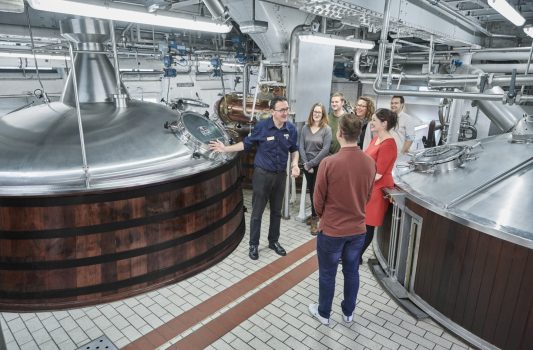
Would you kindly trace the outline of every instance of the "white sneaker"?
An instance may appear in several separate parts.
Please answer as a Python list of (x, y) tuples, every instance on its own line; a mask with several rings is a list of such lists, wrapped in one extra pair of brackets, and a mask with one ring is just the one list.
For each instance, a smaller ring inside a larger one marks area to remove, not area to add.
[(348, 316), (347, 316), (343, 314), (342, 317), (343, 315), (343, 321), (346, 323), (352, 323), (353, 321), (353, 314)]
[(312, 316), (313, 316), (323, 324), (325, 325), (329, 325), (329, 318), (325, 318), (320, 315), (318, 311), (318, 304), (310, 304), (309, 307), (309, 311)]

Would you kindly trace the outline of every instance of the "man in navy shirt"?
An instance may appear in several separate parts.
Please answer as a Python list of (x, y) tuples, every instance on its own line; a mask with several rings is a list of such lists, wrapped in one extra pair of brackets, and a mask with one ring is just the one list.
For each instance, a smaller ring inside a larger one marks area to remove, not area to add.
[(225, 152), (248, 151), (255, 145), (257, 150), (254, 162), (254, 172), (252, 180), (253, 191), (251, 220), (250, 225), (250, 240), (249, 255), (252, 260), (257, 260), (259, 256), (258, 249), (262, 217), (266, 204), (270, 201), (270, 220), (268, 240), (270, 249), (274, 250), (278, 255), (285, 256), (286, 252), (279, 243), (281, 214), (286, 178), (286, 170), (289, 152), (291, 160), (291, 175), (295, 177), (299, 176), (300, 172), (298, 165), (299, 153), (298, 155), (297, 131), (294, 125), (288, 121), (289, 109), (286, 97), (276, 97), (270, 101), (271, 117), (260, 121), (256, 124), (250, 136), (244, 138), (242, 142), (227, 146), (219, 141), (212, 141), (209, 146), (212, 151), (224, 153)]

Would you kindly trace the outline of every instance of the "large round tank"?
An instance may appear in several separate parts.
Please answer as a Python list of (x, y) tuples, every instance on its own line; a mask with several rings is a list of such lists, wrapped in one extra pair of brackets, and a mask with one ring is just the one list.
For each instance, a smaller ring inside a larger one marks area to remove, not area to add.
[[(74, 307), (110, 301), (130, 296), (181, 280), (213, 265), (231, 253), (242, 239), (245, 230), (238, 158), (233, 155), (211, 155), (206, 146), (209, 140), (217, 139), (227, 142), (228, 137), (223, 128), (201, 115), (191, 112), (177, 114), (162, 105), (126, 99), (127, 105), (118, 107), (113, 98), (117, 91), (112, 67), (105, 54), (85, 52), (77, 54), (75, 62), (83, 139), (83, 147), (80, 136), (73, 82), (70, 76), (61, 101), (27, 109), (0, 118), (0, 286), (0, 310), (32, 310)], [(85, 19), (62, 23), (62, 29), (69, 28), (71, 33), (65, 36), (77, 39), (77, 49), (102, 51), (107, 29), (101, 22)], [(181, 128), (164, 128), (165, 123)], [(85, 167), (82, 153), (87, 154)]]
[(411, 159), (410, 164), (396, 167), (395, 174), (396, 189), (388, 191), (395, 199), (391, 215), (377, 231), (374, 249), (380, 263), (391, 279), (399, 298), (408, 298), (428, 314), (477, 348), (488, 349), (531, 349), (533, 345), (533, 324), (530, 317), (533, 313), (533, 221), (530, 216), (533, 206), (533, 133), (533, 119), (523, 117), (513, 132), (468, 142), (447, 145), (425, 150)]

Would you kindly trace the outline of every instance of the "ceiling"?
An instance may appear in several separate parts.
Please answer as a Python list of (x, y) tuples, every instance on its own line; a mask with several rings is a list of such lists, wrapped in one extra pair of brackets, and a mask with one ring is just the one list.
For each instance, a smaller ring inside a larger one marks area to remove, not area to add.
[[(412, 38), (420, 42), (427, 42), (431, 39), (437, 44), (441, 44), (443, 49), (460, 46), (496, 47), (531, 46), (531, 38), (527, 37), (520, 28), (514, 26), (489, 6), (486, 0), (391, 0), (391, 8), (390, 37)], [(297, 25), (314, 21), (320, 23), (320, 18), (326, 18), (327, 32), (346, 36), (349, 35), (377, 41), (382, 24), (385, 0), (256, 0), (256, 19), (269, 21), (270, 31), (278, 32), (285, 31), (284, 35), (273, 36), (270, 40), (288, 41), (291, 29)], [(214, 49), (219, 43), (212, 38), (218, 35), (157, 27), (139, 26), (143, 41), (149, 41), (153, 38), (157, 42), (171, 36), (175, 36), (190, 44), (192, 38), (197, 49)], [(0, 0), (0, 33), (0, 41), (23, 41), (28, 39), (28, 19), (25, 13), (18, 14), (1, 11), (6, 4), (19, 2), (22, 0)], [(114, 0), (122, 3), (202, 16), (210, 16), (203, 0)], [(70, 16), (34, 10), (28, 7), (30, 23), (36, 32), (36, 38), (49, 36), (58, 38), (58, 22)], [(229, 17), (235, 28), (224, 40), (229, 41), (231, 36), (240, 34), (238, 29), (239, 24), (252, 19), (252, 0), (220, 0), (229, 10)], [(508, 0), (526, 19), (527, 23), (533, 24), (533, 0)], [(282, 17), (283, 12), (288, 10), (298, 12), (303, 16)], [(128, 21), (116, 22), (116, 27), (120, 30), (126, 28)], [(259, 43), (261, 38), (251, 35), (251, 39)], [(134, 40), (130, 27), (129, 39)], [(295, 22), (290, 25), (285, 24), (291, 21)]]

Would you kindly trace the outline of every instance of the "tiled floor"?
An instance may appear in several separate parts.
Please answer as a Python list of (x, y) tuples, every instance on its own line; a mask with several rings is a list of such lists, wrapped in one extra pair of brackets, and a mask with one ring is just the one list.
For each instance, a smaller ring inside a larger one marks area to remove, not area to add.
[[(180, 283), (132, 298), (109, 304), (65, 311), (16, 314), (2, 313), (0, 319), (8, 349), (76, 349), (101, 335), (105, 335), (119, 348), (134, 349), (250, 349), (468, 349), (467, 345), (448, 333), (431, 320), (417, 321), (401, 309), (381, 288), (365, 264), (360, 268), (361, 284), (353, 325), (344, 325), (340, 312), (340, 296), (342, 292), (342, 274), (338, 275), (331, 325), (322, 326), (308, 314), (307, 305), (317, 300), (317, 270), (314, 240), (305, 224), (292, 219), (282, 221), (281, 243), (289, 253), (282, 259), (267, 247), (266, 232), (269, 220), (264, 220), (260, 258), (256, 263), (248, 259), (248, 233), (234, 253), (217, 265)], [(245, 205), (251, 210), (251, 193), (245, 189)], [(365, 260), (372, 257), (372, 251), (367, 251)], [(247, 227), (249, 220), (249, 211), (246, 215)]]

